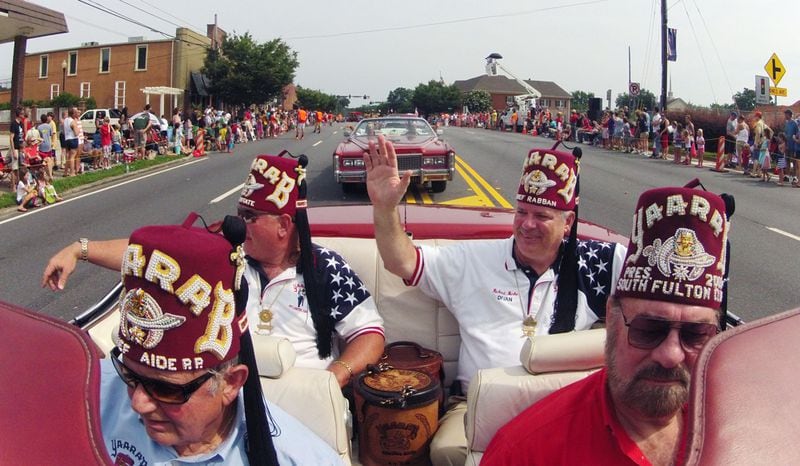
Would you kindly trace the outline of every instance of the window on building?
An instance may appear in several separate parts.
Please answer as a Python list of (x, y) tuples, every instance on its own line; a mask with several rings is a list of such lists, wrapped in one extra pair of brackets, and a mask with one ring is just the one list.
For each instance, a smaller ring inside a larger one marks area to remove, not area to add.
[(147, 45), (140, 45), (136, 49), (135, 71), (142, 71), (147, 69), (147, 55), (148, 49)]
[(89, 82), (81, 82), (80, 87), (80, 98), (87, 98), (91, 97), (91, 83)]
[(51, 100), (55, 98), (59, 95), (60, 95), (60, 85), (58, 84), (51, 84), (50, 89), (50, 98)]
[(114, 107), (120, 109), (126, 106), (125, 102), (126, 86), (126, 81), (115, 81), (115, 98), (114, 103), (115, 101)]
[(46, 78), (48, 75), (49, 59), (49, 55), (45, 54), (46, 55), (40, 55), (39, 78)]
[(71, 51), (68, 55), (68, 64), (67, 75), (73, 76), (77, 74), (78, 62), (78, 51)]
[(564, 101), (560, 99), (556, 99), (555, 102), (556, 108), (563, 108), (564, 106)]
[(108, 73), (110, 70), (110, 52), (111, 52), (110, 48), (100, 48), (100, 54), (99, 73)]

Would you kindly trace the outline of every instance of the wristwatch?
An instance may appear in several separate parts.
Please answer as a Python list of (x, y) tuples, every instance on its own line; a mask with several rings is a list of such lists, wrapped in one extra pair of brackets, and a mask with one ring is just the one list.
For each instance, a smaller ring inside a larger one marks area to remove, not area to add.
[(86, 238), (81, 238), (79, 239), (80, 247), (80, 259), (83, 261), (87, 261), (89, 260), (88, 251), (88, 244), (89, 240)]

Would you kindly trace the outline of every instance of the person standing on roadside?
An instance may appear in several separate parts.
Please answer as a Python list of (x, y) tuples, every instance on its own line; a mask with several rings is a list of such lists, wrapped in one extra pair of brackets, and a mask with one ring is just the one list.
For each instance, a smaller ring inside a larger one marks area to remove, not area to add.
[(24, 143), (24, 135), (25, 135), (21, 109), (17, 109), (15, 112), (15, 116), (10, 125), (10, 135), (11, 143), (9, 148), (10, 160), (12, 193), (15, 189), (19, 179), (20, 161), (23, 153)]
[(728, 165), (732, 165), (735, 166), (730, 168), (738, 167), (741, 162), (739, 155), (736, 149), (737, 131), (737, 112), (731, 112), (726, 124), (725, 153), (727, 156)]
[(48, 114), (42, 114), (40, 119), (41, 123), (36, 129), (37, 129), (41, 138), (41, 142), (38, 149), (39, 153), (43, 156), (43, 160), (45, 171), (45, 177), (47, 181), (52, 182), (53, 176), (54, 156), (55, 152), (53, 149), (53, 130), (51, 124), (51, 119)]
[[(798, 142), (800, 142), (800, 129), (796, 120), (793, 119), (793, 113), (791, 109), (786, 109), (784, 115), (786, 120), (784, 128), (784, 133), (786, 140), (785, 144), (786, 148), (784, 154), (786, 161), (794, 164), (794, 176), (792, 180), (792, 186), (796, 187), (800, 187), (798, 183), (798, 178), (800, 178), (800, 165), (798, 162)], [(784, 181), (782, 176), (779, 182), (781, 183)], [(790, 166), (788, 173), (792, 173)]]
[[(761, 111), (756, 111), (754, 114), (755, 121), (752, 126), (754, 143), (754, 150), (751, 158), (755, 161), (759, 161), (762, 160), (761, 154), (761, 150), (765, 136), (765, 131), (767, 127), (766, 123), (763, 120)], [(761, 178), (761, 166), (757, 163), (753, 163), (753, 167), (751, 177)]]
[(748, 145), (749, 137), (749, 128), (743, 115), (739, 115), (737, 119), (737, 124), (735, 132), (736, 136), (736, 148), (735, 146), (736, 153), (736, 157), (742, 167), (744, 175), (749, 175), (750, 171), (749, 164), (749, 160), (745, 160), (745, 149)]
[(77, 118), (77, 108), (70, 108), (64, 121), (62, 130), (64, 134), (64, 145), (66, 152), (66, 158), (64, 172), (65, 177), (73, 176), (77, 174), (77, 152), (79, 144)]
[(148, 103), (142, 112), (135, 117), (133, 121), (134, 139), (134, 145), (136, 152), (137, 158), (143, 159), (146, 155), (145, 150), (146, 148), (147, 134), (152, 125), (150, 114), (150, 106)]

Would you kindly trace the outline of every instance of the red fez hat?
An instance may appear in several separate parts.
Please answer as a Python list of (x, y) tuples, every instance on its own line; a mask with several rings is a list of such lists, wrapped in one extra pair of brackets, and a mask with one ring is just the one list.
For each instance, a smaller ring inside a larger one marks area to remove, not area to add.
[(568, 211), (574, 210), (577, 200), (577, 194), (576, 190), (578, 173), (578, 169), (575, 157), (567, 153), (553, 150), (539, 149), (532, 149), (525, 159), (517, 197), (517, 201), (534, 205), (541, 205), (559, 210)]
[(270, 155), (259, 155), (253, 162), (239, 199), (239, 206), (275, 215), (288, 214), (294, 218), (298, 208), (306, 208), (306, 200), (300, 194), (300, 187), (305, 178), (305, 167), (301, 166), (296, 158)]
[(626, 257), (615, 294), (619, 297), (631, 297), (702, 306), (719, 309), (723, 300), (723, 291), (726, 255), (725, 250), (729, 228), (724, 200), (719, 196), (705, 191), (684, 187), (667, 187), (648, 190), (640, 196), (635, 212), (631, 236)]
[(182, 225), (142, 227), (132, 233), (123, 261), (122, 271), (124, 288), (120, 301), (121, 319), (115, 342), (125, 357), (156, 369), (167, 371), (190, 371), (214, 367), (237, 356), (240, 348), (240, 337), (247, 327), (246, 314), (237, 315), (234, 293), (237, 269), (242, 264), (230, 243), (221, 235), (190, 226), (197, 215), (193, 215)]

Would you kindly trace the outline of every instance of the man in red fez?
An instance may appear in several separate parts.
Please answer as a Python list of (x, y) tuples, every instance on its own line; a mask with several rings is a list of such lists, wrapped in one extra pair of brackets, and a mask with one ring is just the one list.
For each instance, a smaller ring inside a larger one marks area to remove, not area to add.
[[(517, 365), (525, 336), (584, 330), (605, 319), (606, 300), (618, 278), (625, 252), (625, 246), (592, 240), (577, 241), (578, 164), (570, 153), (534, 148), (525, 157), (517, 197), (512, 237), (502, 240), (468, 241), (442, 247), (415, 246), (403, 230), (397, 206), (405, 194), (411, 178), (411, 172), (400, 174), (397, 168), (397, 157), (392, 143), (380, 137), (365, 157), (368, 193), (373, 204), (376, 242), (386, 269), (399, 276), (410, 286), (417, 286), (426, 294), (443, 302), (458, 321), (462, 339), (456, 380), (460, 386), (451, 389), (451, 393), (467, 394), (467, 385), (480, 369)], [(465, 397), (452, 397), (450, 406), (431, 445), (431, 459), (435, 465), (463, 464), (467, 453), (463, 416), (466, 411)]]
[(238, 245), (222, 236), (191, 225), (198, 216), (192, 214), (183, 225), (143, 227), (133, 232), (125, 249), (122, 270), (124, 289), (120, 299), (120, 323), (113, 336), (115, 346), (108, 358), (101, 361), (101, 428), (107, 450), (115, 464), (164, 464), (183, 463), (241, 465), (313, 464), (340, 465), (341, 459), (337, 453), (298, 421), (264, 399), (258, 378), (247, 378), (251, 371), (257, 371), (248, 329), (248, 318), (237, 295), (243, 290), (239, 270), (243, 265), (238, 259)]
[[(342, 388), (369, 364), (377, 362), (383, 351), (384, 341), (383, 321), (369, 292), (347, 262), (335, 251), (312, 244), (306, 213), (306, 187), (305, 174), (307, 159), (304, 155), (294, 158), (287, 156), (262, 155), (255, 158), (238, 201), (238, 215), (246, 225), (244, 276), (248, 285), (247, 311), (254, 342), (262, 335), (272, 335), (286, 338), (294, 345), (297, 366), (327, 369), (333, 373)], [(61, 251), (51, 258), (44, 272), (42, 284), (55, 290), (63, 288), (67, 278), (81, 259), (116, 270), (120, 270), (122, 254), (127, 245), (127, 240), (93, 241), (82, 239)]]
[(684, 187), (653, 189), (642, 194), (637, 205), (626, 260), (614, 294), (607, 302), (607, 337), (605, 351), (607, 367), (540, 400), (498, 431), (482, 458), (481, 465), (548, 465), (552, 464), (639, 465), (661, 465), (682, 464), (685, 453), (687, 405), (691, 373), (700, 350), (718, 331), (724, 306), (727, 237), (729, 232), (728, 215), (724, 201), (713, 193)]

